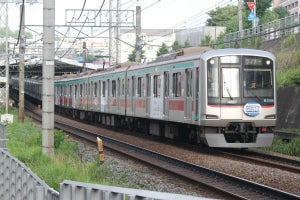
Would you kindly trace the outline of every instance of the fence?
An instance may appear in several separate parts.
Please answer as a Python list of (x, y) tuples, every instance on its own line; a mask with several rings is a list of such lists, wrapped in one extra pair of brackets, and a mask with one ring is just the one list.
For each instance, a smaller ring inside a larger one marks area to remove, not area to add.
[(0, 149), (6, 149), (6, 140), (7, 142), (6, 135), (6, 125), (0, 122)]
[(51, 188), (42, 180), (38, 177), (28, 168), (21, 162), (9, 154), (6, 150), (0, 149), (0, 200), (17, 200), (21, 199), (34, 200), (126, 200), (124, 199), (133, 200), (155, 200), (153, 199), (162, 200), (199, 200), (203, 198), (186, 195), (175, 194), (133, 189), (99, 185), (93, 184), (70, 181), (67, 180), (60, 184), (60, 193)]
[(291, 34), (293, 34), (300, 33), (300, 14), (298, 15), (292, 15), (285, 18), (273, 21), (266, 24), (260, 25), (256, 27), (250, 29), (246, 29), (241, 31), (228, 34), (226, 34), (224, 38), (224, 42), (226, 47), (232, 47), (240, 42), (247, 40), (249, 47), (253, 41), (253, 39), (260, 39), (261, 41), (265, 41), (279, 38), (287, 36)]

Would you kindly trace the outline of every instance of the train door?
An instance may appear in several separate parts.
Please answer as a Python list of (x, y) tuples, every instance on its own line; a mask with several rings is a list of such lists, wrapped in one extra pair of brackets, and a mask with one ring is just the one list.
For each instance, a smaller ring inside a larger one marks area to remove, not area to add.
[(184, 116), (185, 120), (191, 120), (192, 118), (192, 108), (193, 104), (192, 89), (192, 69), (186, 69), (185, 72), (185, 91), (185, 101), (184, 112)]
[(120, 109), (121, 111), (120, 107), (120, 103), (121, 89), (121, 80), (119, 77), (117, 80), (117, 113), (120, 113)]
[(149, 116), (150, 114), (150, 110), (151, 94), (151, 79), (150, 74), (146, 74), (146, 116)]
[(164, 101), (163, 112), (165, 119), (168, 119), (169, 114), (168, 109), (169, 111), (169, 72), (164, 72)]
[(220, 69), (221, 75), (221, 118), (224, 119), (242, 119), (242, 113), (240, 108), (241, 104), (241, 99), (240, 72), (241, 74), (239, 65), (229, 64), (223, 65), (222, 62), (222, 58), (221, 60), (221, 71)]
[(160, 74), (156, 74), (151, 76), (151, 89), (152, 93), (150, 105), (150, 117), (155, 118), (162, 119), (163, 109), (163, 99), (161, 83), (162, 82), (162, 78)]
[(131, 95), (132, 93), (131, 97), (131, 101), (132, 115), (135, 115), (135, 106), (136, 92), (135, 87), (136, 89), (135, 82), (135, 78), (133, 75), (131, 78), (132, 82), (131, 80)]
[(107, 101), (108, 91), (107, 84), (109, 81), (104, 80), (103, 82), (102, 80), (101, 95), (101, 110), (102, 112), (106, 112), (107, 110)]

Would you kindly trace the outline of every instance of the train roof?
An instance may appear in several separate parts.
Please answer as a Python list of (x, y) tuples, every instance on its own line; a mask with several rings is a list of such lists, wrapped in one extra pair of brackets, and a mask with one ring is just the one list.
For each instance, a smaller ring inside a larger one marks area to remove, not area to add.
[(258, 56), (269, 57), (275, 60), (275, 56), (271, 53), (266, 51), (253, 49), (239, 48), (229, 48), (227, 49), (217, 49), (205, 52), (201, 55), (201, 58), (206, 59), (217, 56), (234, 55), (245, 55)]

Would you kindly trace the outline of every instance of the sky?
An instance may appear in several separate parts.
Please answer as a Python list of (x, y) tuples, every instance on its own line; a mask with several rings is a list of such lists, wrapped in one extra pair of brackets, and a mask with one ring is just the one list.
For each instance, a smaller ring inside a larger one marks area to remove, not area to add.
[[(229, 4), (233, 4), (237, 2), (237, 0), (121, 0), (122, 10), (135, 10), (136, 6), (141, 6), (142, 14), (141, 18), (142, 28), (144, 29), (149, 28), (154, 29), (198, 27), (204, 25), (207, 15), (204, 14), (209, 10), (211, 10), (217, 7), (222, 7)], [(57, 25), (65, 25), (65, 9), (78, 9), (79, 13), (83, 6), (85, 0), (55, 0), (55, 20)], [(42, 3), (33, 4), (25, 3), (25, 25), (42, 25), (43, 19), (43, 7)], [(11, 30), (18, 30), (19, 24), (19, 20), (20, 6), (10, 2), (9, 7), (9, 15), (8, 13), (9, 26)], [(101, 7), (103, 0), (86, 0), (85, 8), (98, 10)], [(108, 0), (106, 0), (103, 9), (108, 9)], [(117, 0), (113, 0), (113, 4), (117, 5)]]

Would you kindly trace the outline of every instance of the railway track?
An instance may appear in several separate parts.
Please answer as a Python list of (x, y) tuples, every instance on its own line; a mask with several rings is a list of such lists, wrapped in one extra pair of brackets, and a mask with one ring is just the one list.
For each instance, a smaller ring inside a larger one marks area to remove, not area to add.
[[(204, 186), (223, 194), (231, 199), (300, 199), (300, 196), (295, 195), (284, 191), (273, 188), (244, 179), (206, 168), (162, 154), (124, 142), (102, 135), (97, 134), (74, 126), (74, 123), (70, 124), (56, 121), (55, 126), (60, 129), (64, 130), (69, 133), (71, 133), (82, 140), (88, 141), (96, 145), (96, 137), (100, 137), (105, 145), (105, 148), (108, 148), (148, 164), (156, 167), (160, 169), (176, 175), (185, 179)], [(36, 118), (39, 114), (33, 114), (32, 117)]]
[(238, 150), (218, 150), (219, 154), (223, 154), (232, 158), (235, 158), (239, 160), (242, 160), (249, 163), (255, 163), (261, 165), (279, 169), (295, 173), (300, 174), (300, 161), (272, 155), (252, 150), (236, 151)]

